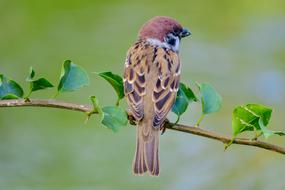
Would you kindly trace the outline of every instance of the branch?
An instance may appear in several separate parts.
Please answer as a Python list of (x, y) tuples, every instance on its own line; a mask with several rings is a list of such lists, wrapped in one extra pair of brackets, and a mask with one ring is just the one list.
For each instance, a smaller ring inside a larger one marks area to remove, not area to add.
[[(83, 105), (53, 100), (44, 100), (32, 99), (26, 102), (23, 98), (19, 100), (0, 100), (0, 107), (47, 107), (63, 109), (70, 110), (79, 111), (87, 114), (92, 111), (92, 105)], [(212, 139), (220, 141), (224, 143), (229, 143), (232, 139), (231, 137), (219, 134), (209, 131), (196, 127), (179, 124), (174, 125), (174, 124), (167, 121), (164, 126), (169, 129), (201, 136)], [(233, 142), (233, 144), (237, 144), (257, 147), (271, 151), (277, 152), (285, 155), (285, 148), (276, 145), (261, 141), (248, 139), (244, 138), (236, 138)], [(131, 115), (129, 115), (129, 119), (131, 123), (134, 121)]]

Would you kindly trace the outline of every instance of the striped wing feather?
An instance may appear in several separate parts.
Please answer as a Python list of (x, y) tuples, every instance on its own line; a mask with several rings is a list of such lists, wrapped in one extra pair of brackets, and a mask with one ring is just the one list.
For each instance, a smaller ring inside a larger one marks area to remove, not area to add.
[(146, 64), (147, 53), (144, 48), (138, 45), (140, 44), (135, 44), (134, 46), (129, 49), (125, 63), (124, 78), (124, 88), (125, 96), (127, 97), (130, 110), (137, 121), (139, 121), (143, 118), (144, 114), (143, 107), (143, 97), (146, 93), (146, 81), (145, 76), (147, 71), (145, 70), (147, 69)]
[(153, 120), (153, 127), (157, 128), (161, 126), (165, 119), (167, 114), (170, 110), (175, 100), (179, 85), (180, 75), (180, 66), (178, 54), (172, 51), (163, 49), (159, 49), (157, 52), (157, 56), (155, 62), (158, 68), (158, 76), (154, 90), (152, 99), (154, 103), (154, 107), (155, 113)]

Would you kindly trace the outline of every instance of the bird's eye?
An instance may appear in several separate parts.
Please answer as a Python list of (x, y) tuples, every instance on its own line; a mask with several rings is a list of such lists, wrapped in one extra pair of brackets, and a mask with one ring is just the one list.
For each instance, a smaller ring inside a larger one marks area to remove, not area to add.
[(180, 33), (181, 32), (180, 29), (176, 28), (173, 29), (173, 34), (176, 36), (178, 36)]

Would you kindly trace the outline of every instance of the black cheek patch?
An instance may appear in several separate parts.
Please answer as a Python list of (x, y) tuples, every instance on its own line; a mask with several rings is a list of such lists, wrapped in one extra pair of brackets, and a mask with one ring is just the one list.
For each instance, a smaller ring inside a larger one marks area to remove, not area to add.
[(168, 40), (168, 44), (172, 46), (175, 46), (176, 42), (176, 39), (172, 38)]

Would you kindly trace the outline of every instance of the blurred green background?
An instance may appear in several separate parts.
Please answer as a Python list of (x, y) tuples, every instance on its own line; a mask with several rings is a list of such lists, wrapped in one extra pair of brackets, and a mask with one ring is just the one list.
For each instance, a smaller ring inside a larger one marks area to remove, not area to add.
[[(161, 1), (86, 1), (63, 0), (59, 1), (13, 0), (0, 0), (0, 72), (16, 80), (27, 89), (28, 85), (24, 81), (30, 66), (33, 66), (37, 73), (57, 83), (62, 62), (66, 59), (71, 59), (88, 70), (92, 85), (77, 92), (62, 94), (57, 99), (87, 104), (89, 95), (96, 95), (102, 105), (109, 105), (116, 101), (115, 94), (111, 87), (91, 72), (111, 70), (116, 73), (122, 73), (126, 51), (135, 41), (139, 27), (147, 20), (154, 16), (163, 15), (174, 17), (186, 27), (191, 29), (192, 37), (183, 40), (180, 53), (183, 66), (182, 81), (188, 84), (190, 80), (211, 82), (222, 95), (224, 101), (222, 110), (218, 113), (208, 116), (202, 124), (203, 128), (231, 135), (231, 114), (235, 105), (250, 103), (261, 103), (273, 107), (274, 111), (270, 128), (284, 131), (285, 63), (285, 1), (279, 0), (261, 0), (215, 1), (209, 0)], [(285, 189), (284, 173), (285, 169), (284, 156), (257, 148), (232, 145), (228, 151), (223, 152), (223, 145), (219, 142), (183, 133), (168, 131), (161, 138), (161, 174), (159, 178), (143, 177), (135, 177), (131, 175), (131, 167), (135, 146), (135, 127), (128, 127), (115, 134), (110, 130), (101, 127), (96, 116), (84, 125), (85, 115), (77, 112), (40, 108), (0, 108), (0, 189), (38, 189), (85, 190), (98, 189), (102, 190), (117, 189), (177, 189), (181, 190), (196, 189), (234, 189), (253, 190), (268, 189), (281, 190)], [(199, 105), (193, 104), (182, 119), (182, 123), (193, 124), (199, 116), (200, 109)], [(32, 98), (49, 98), (55, 93), (54, 89), (46, 91), (33, 93)], [(268, 141), (285, 146), (285, 137), (272, 137)]]

